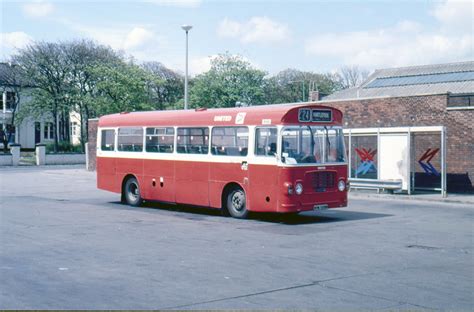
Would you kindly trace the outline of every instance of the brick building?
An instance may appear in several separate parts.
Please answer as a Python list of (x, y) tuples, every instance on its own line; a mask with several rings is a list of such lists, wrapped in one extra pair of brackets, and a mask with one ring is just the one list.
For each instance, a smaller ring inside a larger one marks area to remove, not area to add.
[[(433, 126), (445, 126), (446, 132), (446, 144), (447, 186), (449, 192), (473, 192), (474, 170), (474, 62), (460, 62), (456, 63), (397, 68), (376, 70), (361, 86), (340, 91), (323, 98), (324, 105), (335, 107), (341, 110), (345, 117), (345, 128), (406, 127)], [(420, 137), (414, 151), (417, 160), (428, 148), (435, 148), (438, 140)], [(422, 168), (415, 162), (413, 173), (422, 180), (429, 180)], [(311, 100), (318, 100), (319, 95), (313, 92)], [(433, 158), (434, 168), (439, 160)]]

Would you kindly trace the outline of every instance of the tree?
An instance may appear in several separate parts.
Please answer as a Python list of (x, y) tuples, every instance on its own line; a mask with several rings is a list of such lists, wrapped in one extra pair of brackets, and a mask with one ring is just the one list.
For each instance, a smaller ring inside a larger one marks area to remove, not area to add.
[(99, 65), (95, 67), (92, 72), (97, 82), (97, 92), (95, 95), (97, 114), (100, 115), (128, 111), (152, 110), (153, 108), (147, 92), (147, 83), (151, 77), (140, 67), (132, 63), (120, 63), (111, 65)]
[(285, 69), (274, 76), (266, 79), (265, 88), (265, 103), (287, 103), (309, 101), (309, 91), (316, 90), (322, 93), (329, 94), (340, 88), (340, 86), (337, 78), (330, 74), (322, 74), (302, 71), (295, 69)]
[(87, 140), (88, 119), (100, 114), (151, 108), (146, 88), (146, 82), (152, 80), (142, 68), (124, 60), (123, 56), (117, 53), (110, 48), (87, 40), (54, 43), (40, 42), (34, 43), (19, 52), (14, 58), (26, 76), (30, 78), (34, 83), (31, 100), (26, 105), (22, 105), (22, 118), (30, 116), (39, 117), (51, 116), (53, 120), (55, 151), (58, 151), (58, 139), (69, 140), (69, 116), (71, 112), (78, 112), (81, 120), (80, 127), (81, 144), (84, 151), (84, 144)]
[(343, 89), (355, 87), (359, 86), (369, 77), (369, 71), (360, 69), (357, 65), (349, 66), (346, 65), (340, 68), (338, 72), (339, 79)]
[(69, 71), (68, 65), (63, 56), (63, 48), (59, 43), (38, 42), (27, 46), (27, 47), (21, 50), (19, 54), (13, 57), (13, 61), (17, 64), (26, 77), (28, 77), (34, 84), (34, 88), (32, 92), (33, 100), (28, 102), (29, 110), (38, 114), (50, 114), (53, 119), (54, 141), (54, 151), (58, 152), (58, 138), (59, 134), (58, 127), (58, 122), (59, 114), (63, 111), (67, 94), (69, 83), (66, 79)]
[(166, 67), (162, 63), (156, 62), (146, 62), (141, 66), (149, 75), (149, 79), (147, 82), (147, 86), (152, 104), (155, 109), (162, 110), (170, 108), (184, 96), (184, 77), (172, 70)]
[[(0, 94), (3, 94), (3, 92), (12, 92), (13, 96), (10, 98), (11, 102), (10, 104), (11, 118), (10, 123), (3, 129), (0, 128), (0, 132), (2, 132), (0, 136), (0, 140), (3, 144), (4, 152), (6, 152), (8, 148), (8, 142), (10, 142), (15, 131), (14, 125), (16, 120), (15, 119), (21, 98), (22, 92), (25, 88), (29, 86), (28, 82), (23, 78), (26, 77), (22, 74), (21, 69), (18, 65), (10, 63), (4, 63), (0, 64), (3, 68), (0, 72)], [(7, 105), (7, 103), (3, 103), (3, 105)]]
[(89, 40), (82, 40), (63, 43), (65, 56), (70, 68), (68, 79), (70, 83), (69, 96), (71, 108), (79, 113), (81, 121), (80, 126), (80, 133), (82, 149), (84, 151), (84, 144), (88, 139), (88, 122), (89, 118), (96, 117), (97, 105), (95, 98), (98, 92), (97, 87), (97, 83), (100, 79), (96, 74), (95, 68), (99, 66), (119, 64), (123, 61), (122, 56), (114, 51), (109, 47), (97, 44)]
[(264, 100), (264, 91), (263, 89), (265, 72), (254, 68), (240, 56), (235, 56), (225, 53), (218, 56), (211, 61), (211, 67), (209, 71), (198, 76), (194, 80), (190, 91), (191, 107), (235, 107), (239, 102), (245, 105), (256, 105), (263, 104)]

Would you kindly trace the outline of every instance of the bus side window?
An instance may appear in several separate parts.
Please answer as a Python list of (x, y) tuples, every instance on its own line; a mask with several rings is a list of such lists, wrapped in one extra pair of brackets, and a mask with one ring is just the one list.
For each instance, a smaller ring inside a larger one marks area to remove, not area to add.
[(118, 136), (117, 143), (118, 151), (131, 152), (143, 152), (143, 128), (131, 128), (125, 127), (127, 128), (118, 128)]
[(276, 156), (277, 150), (276, 146), (277, 138), (277, 128), (271, 127), (273, 128), (256, 128), (255, 155), (260, 156), (267, 156), (272, 157)]
[(199, 154), (208, 154), (209, 150), (208, 143), (209, 145), (209, 127), (196, 128), (177, 128), (177, 146), (176, 148), (178, 153)]
[(114, 151), (115, 135), (115, 130), (102, 130), (101, 133), (101, 150), (104, 151)]
[(211, 148), (211, 152), (213, 155), (234, 156), (247, 156), (248, 148), (248, 127), (214, 127), (212, 130)]
[(145, 148), (146, 152), (161, 153), (173, 153), (174, 149), (174, 128), (170, 127), (164, 128), (158, 128), (152, 127), (154, 128), (146, 128), (146, 146)]

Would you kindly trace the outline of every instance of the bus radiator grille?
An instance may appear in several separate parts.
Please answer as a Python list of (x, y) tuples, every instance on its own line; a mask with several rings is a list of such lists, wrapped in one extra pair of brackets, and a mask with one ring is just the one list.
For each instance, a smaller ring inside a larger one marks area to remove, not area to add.
[(312, 179), (312, 183), (314, 191), (318, 192), (322, 192), (326, 191), (326, 189), (335, 187), (335, 172), (330, 172), (324, 171), (326, 172), (315, 172), (313, 175)]

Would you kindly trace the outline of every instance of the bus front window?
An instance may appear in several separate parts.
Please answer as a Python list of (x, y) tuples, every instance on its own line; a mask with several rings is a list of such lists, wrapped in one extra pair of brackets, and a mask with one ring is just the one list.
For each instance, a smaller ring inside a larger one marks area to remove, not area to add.
[(293, 127), (287, 127), (282, 130), (282, 160), (287, 164), (329, 163), (342, 163), (346, 162), (343, 131), (339, 128), (308, 126), (297, 126)]

